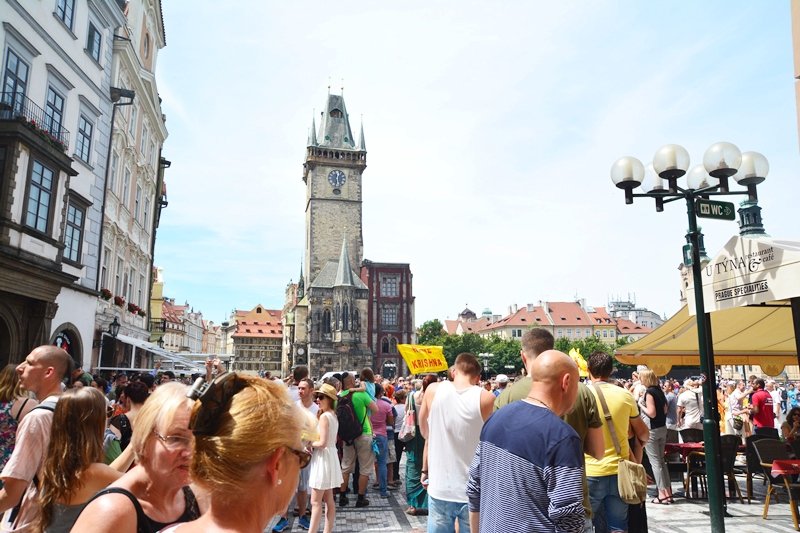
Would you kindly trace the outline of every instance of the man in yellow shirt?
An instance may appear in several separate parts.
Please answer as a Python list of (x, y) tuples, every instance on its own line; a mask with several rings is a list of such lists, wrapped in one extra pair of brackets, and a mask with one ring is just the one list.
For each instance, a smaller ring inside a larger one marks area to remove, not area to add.
[[(610, 355), (600, 351), (592, 353), (587, 361), (591, 380), (591, 389), (597, 400), (598, 407), (602, 415), (605, 452), (602, 458), (598, 460), (588, 455), (584, 456), (589, 487), (589, 493), (595, 527), (599, 525), (599, 518), (604, 515), (609, 533), (626, 532), (628, 523), (628, 505), (620, 498), (618, 488), (618, 465), (620, 458), (629, 460), (630, 450), (628, 442), (629, 428), (643, 445), (649, 439), (649, 431), (639, 414), (639, 409), (631, 393), (609, 381), (613, 368), (613, 361)], [(620, 446), (620, 455), (617, 454), (608, 424), (612, 424)], [(609, 413), (602, 407), (598, 392), (602, 394), (607, 405)]]

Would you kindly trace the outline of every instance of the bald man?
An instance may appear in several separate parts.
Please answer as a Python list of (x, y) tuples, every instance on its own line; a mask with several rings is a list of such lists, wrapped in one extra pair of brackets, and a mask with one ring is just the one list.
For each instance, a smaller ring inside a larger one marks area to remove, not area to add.
[[(39, 510), (35, 484), (31, 482), (42, 464), (49, 444), (54, 407), (62, 391), (61, 386), (62, 381), (71, 375), (73, 363), (71, 357), (61, 348), (49, 345), (36, 347), (17, 368), (21, 387), (35, 395), (40, 404), (24, 417), (17, 428), (14, 451), (0, 474), (4, 486), (0, 493), (0, 512), (9, 510), (18, 505), (24, 493), (25, 498), (14, 523), (14, 529), (22, 528), (38, 516)], [(7, 512), (3, 520), (4, 524), (11, 519)]]
[(511, 531), (549, 531), (582, 532), (584, 527), (584, 515), (582, 481), (583, 455), (581, 440), (576, 431), (560, 418), (572, 408), (578, 393), (579, 371), (574, 361), (563, 352), (548, 350), (540, 354), (530, 365), (532, 385), (526, 399), (508, 405), (496, 412), (484, 425), (479, 445), (471, 466), (467, 490), (469, 500), (471, 529), (483, 533), (497, 533)]

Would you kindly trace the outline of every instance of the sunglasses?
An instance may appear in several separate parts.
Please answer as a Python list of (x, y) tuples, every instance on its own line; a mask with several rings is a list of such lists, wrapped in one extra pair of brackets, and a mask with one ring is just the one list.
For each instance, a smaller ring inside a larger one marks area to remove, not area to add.
[(309, 463), (311, 459), (312, 455), (308, 452), (303, 450), (299, 450), (289, 447), (285, 448), (297, 456), (299, 460), (299, 468), (302, 469), (306, 467)]
[(190, 422), (190, 428), (195, 435), (213, 435), (218, 431), (222, 413), (227, 411), (231, 398), (247, 386), (247, 382), (239, 378), (235, 372), (227, 372), (215, 378), (210, 382), (206, 382), (199, 377), (186, 396), (191, 399), (200, 401), (201, 405)]

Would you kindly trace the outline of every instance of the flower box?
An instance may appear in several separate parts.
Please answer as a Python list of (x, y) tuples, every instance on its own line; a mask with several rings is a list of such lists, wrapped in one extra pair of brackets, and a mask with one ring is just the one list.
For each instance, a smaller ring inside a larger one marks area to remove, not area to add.
[(125, 299), (123, 297), (119, 296), (114, 296), (113, 300), (115, 305), (120, 306), (118, 307), (123, 307), (125, 303)]
[(107, 301), (111, 299), (112, 295), (111, 291), (105, 288), (100, 289), (100, 297)]

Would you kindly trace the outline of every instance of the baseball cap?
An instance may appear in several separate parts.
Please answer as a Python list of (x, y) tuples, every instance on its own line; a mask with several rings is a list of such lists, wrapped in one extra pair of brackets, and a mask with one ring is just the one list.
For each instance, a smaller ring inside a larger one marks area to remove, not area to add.
[(498, 374), (496, 377), (495, 381), (498, 383), (508, 383), (509, 379), (507, 375), (503, 374)]

